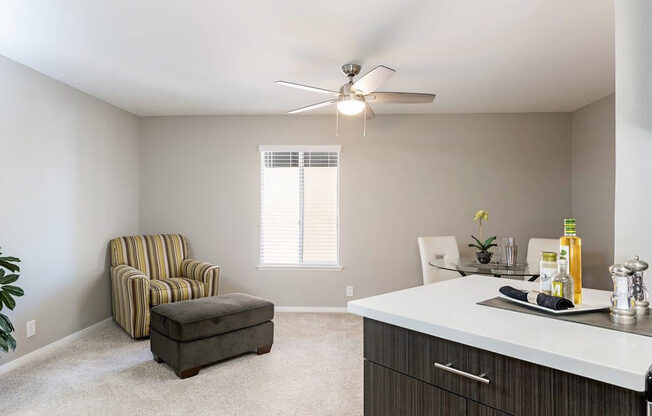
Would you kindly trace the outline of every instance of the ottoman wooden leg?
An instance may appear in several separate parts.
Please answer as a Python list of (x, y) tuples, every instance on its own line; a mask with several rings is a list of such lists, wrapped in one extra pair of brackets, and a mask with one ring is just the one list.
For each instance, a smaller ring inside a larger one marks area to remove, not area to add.
[(153, 354), (152, 353), (154, 361), (158, 363), (161, 363), (162, 361), (157, 355)]
[(183, 370), (184, 371), (175, 370), (175, 374), (181, 379), (183, 379), (194, 376), (198, 374), (201, 368), (201, 365), (200, 367), (196, 367), (191, 369)]
[(265, 346), (264, 346), (257, 349), (257, 355), (261, 355), (266, 354), (270, 352), (272, 347), (272, 344), (269, 345)]

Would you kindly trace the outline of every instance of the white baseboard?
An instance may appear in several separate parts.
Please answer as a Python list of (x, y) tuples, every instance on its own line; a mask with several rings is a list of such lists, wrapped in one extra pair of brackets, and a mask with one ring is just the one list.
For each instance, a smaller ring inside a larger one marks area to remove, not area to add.
[(276, 312), (307, 312), (330, 313), (346, 313), (348, 308), (344, 307), (318, 307), (296, 306), (276, 306), (275, 309)]
[(54, 352), (54, 350), (60, 347), (69, 345), (79, 339), (83, 334), (108, 321), (113, 319), (110, 317), (101, 321), (54, 342), (4, 364), (0, 365), (0, 375), (1, 375), (18, 368), (29, 363), (45, 357)]

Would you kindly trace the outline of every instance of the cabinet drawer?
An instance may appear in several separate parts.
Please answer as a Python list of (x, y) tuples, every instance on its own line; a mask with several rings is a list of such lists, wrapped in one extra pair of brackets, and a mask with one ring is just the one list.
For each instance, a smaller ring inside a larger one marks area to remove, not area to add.
[(467, 416), (511, 416), (508, 414), (470, 400), (467, 400)]
[(466, 399), (438, 388), (416, 379), (365, 360), (364, 365), (364, 416), (466, 416)]
[[(541, 416), (585, 415), (609, 414), (618, 415), (645, 415), (645, 403), (643, 394), (498, 354), (365, 318), (364, 325), (364, 355), (366, 359), (475, 401), (514, 415)], [(488, 382), (479, 381), (478, 376)]]

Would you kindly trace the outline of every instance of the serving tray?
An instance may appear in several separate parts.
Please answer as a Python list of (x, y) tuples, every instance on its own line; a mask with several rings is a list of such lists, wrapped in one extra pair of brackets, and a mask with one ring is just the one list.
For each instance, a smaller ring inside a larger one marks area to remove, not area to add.
[(508, 301), (516, 303), (532, 308), (557, 315), (577, 314), (578, 313), (588, 312), (600, 310), (607, 309), (611, 306), (610, 303), (602, 304), (591, 304), (583, 303), (579, 305), (575, 305), (575, 307), (564, 310), (554, 310), (549, 308), (543, 307), (539, 305), (528, 302), (515, 299), (507, 296), (500, 293), (498, 297), (508, 300)]
[(516, 302), (512, 302), (500, 297), (495, 297), (476, 304), (501, 309), (519, 313), (533, 315), (549, 319), (553, 319), (598, 327), (644, 336), (652, 337), (652, 315), (637, 316), (637, 323), (633, 325), (627, 325), (611, 322), (609, 318), (609, 311), (604, 309), (589, 311), (585, 313), (575, 314), (558, 314), (550, 313), (550, 310), (544, 311), (538, 308), (527, 307)]

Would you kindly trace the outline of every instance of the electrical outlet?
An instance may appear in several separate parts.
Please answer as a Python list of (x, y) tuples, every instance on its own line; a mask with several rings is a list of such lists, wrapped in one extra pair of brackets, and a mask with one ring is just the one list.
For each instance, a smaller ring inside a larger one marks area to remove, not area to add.
[(353, 286), (347, 286), (346, 289), (346, 296), (349, 297), (353, 297)]
[(34, 336), (36, 333), (36, 321), (34, 320), (27, 322), (26, 327), (27, 336), (28, 338)]

